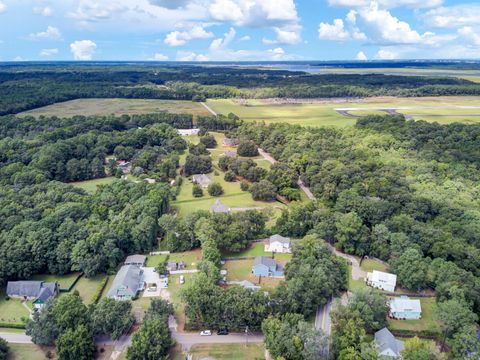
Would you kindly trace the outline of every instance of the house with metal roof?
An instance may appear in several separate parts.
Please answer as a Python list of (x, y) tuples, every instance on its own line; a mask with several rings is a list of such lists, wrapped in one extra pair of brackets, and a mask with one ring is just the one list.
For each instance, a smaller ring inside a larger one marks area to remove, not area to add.
[(203, 188), (207, 188), (209, 185), (213, 183), (213, 181), (211, 178), (204, 174), (196, 174), (192, 176), (192, 182), (199, 185)]
[(7, 295), (12, 298), (19, 298), (25, 300), (33, 300), (33, 306), (38, 309), (41, 309), (46, 302), (48, 300), (58, 295), (59, 289), (58, 283), (54, 282), (34, 281), (9, 281), (7, 284)]
[(223, 146), (228, 147), (235, 147), (237, 145), (237, 141), (236, 140), (231, 138), (225, 137), (223, 140)]
[(124, 262), (124, 265), (135, 265), (141, 267), (143, 267), (145, 264), (146, 260), (146, 256), (144, 255), (139, 254), (136, 254), (128, 256)]
[(139, 266), (133, 265), (123, 265), (120, 269), (115, 277), (111, 287), (107, 295), (109, 298), (113, 298), (116, 300), (131, 300), (135, 298), (139, 292), (143, 290), (144, 286), (143, 274), (143, 270)]
[(384, 290), (389, 292), (393, 292), (395, 291), (397, 276), (394, 274), (373, 270), (372, 272), (368, 272), (366, 280), (367, 285), (371, 286), (378, 289)]
[(214, 204), (211, 208), (211, 212), (214, 213), (229, 213), (231, 212), (231, 208), (223, 204), (220, 200), (216, 200)]
[(276, 262), (273, 258), (264, 256), (256, 256), (254, 262), (252, 269), (252, 273), (256, 276), (277, 277), (284, 277), (284, 270), (282, 266)]
[(401, 352), (404, 348), (404, 342), (396, 339), (393, 335), (387, 328), (383, 328), (375, 333), (374, 338), (376, 345), (377, 343), (379, 357), (396, 358), (401, 358)]
[(413, 320), (420, 319), (422, 313), (420, 300), (416, 299), (411, 299), (406, 296), (402, 296), (394, 298), (390, 302), (390, 311), (389, 316), (395, 319), (406, 320)]
[(268, 244), (264, 247), (266, 252), (287, 253), (291, 253), (291, 243), (290, 238), (281, 236), (282, 235), (276, 234), (271, 236), (268, 240)]

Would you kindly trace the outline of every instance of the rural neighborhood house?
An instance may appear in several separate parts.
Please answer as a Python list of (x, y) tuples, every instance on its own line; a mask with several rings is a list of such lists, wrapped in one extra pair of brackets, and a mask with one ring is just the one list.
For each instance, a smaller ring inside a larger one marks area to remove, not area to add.
[(394, 292), (396, 284), (397, 276), (394, 274), (373, 270), (372, 272), (368, 272), (366, 280), (367, 284), (368, 285), (373, 287), (379, 289), (390, 292)]
[(387, 328), (383, 328), (375, 333), (374, 338), (376, 343), (378, 347), (378, 354), (380, 357), (395, 358), (401, 358), (401, 352), (404, 348), (404, 342), (396, 339), (393, 335)]
[(422, 313), (420, 300), (416, 299), (411, 299), (406, 296), (401, 296), (390, 301), (390, 317), (401, 320), (416, 320), (421, 318)]

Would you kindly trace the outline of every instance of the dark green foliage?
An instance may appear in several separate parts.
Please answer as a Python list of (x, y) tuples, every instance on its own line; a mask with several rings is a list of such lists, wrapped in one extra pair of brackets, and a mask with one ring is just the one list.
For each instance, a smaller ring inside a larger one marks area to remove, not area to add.
[(228, 182), (234, 182), (236, 181), (236, 177), (235, 173), (234, 173), (231, 171), (227, 171), (224, 176), (224, 180)]
[(204, 194), (203, 195), (203, 190), (201, 186), (197, 184), (194, 184), (192, 188), (192, 193), (193, 197), (198, 198), (198, 197), (202, 197)]
[(240, 184), (240, 189), (243, 191), (249, 191), (250, 186), (248, 182), (244, 181), (243, 180)]
[(133, 322), (133, 317), (131, 314), (131, 310), (132, 306), (130, 301), (117, 301), (111, 298), (104, 298), (95, 306), (91, 316), (91, 324), (94, 334), (99, 335), (109, 335), (114, 341), (122, 335), (126, 333), (126, 332)]
[(91, 360), (94, 356), (96, 349), (92, 334), (86, 325), (79, 325), (78, 327), (66, 330), (65, 332), (60, 335), (57, 341), (57, 354), (59, 360)]
[(258, 147), (251, 141), (243, 141), (238, 144), (237, 150), (237, 154), (240, 156), (247, 157), (253, 157), (258, 156)]
[(223, 187), (218, 183), (213, 183), (209, 185), (208, 186), (207, 191), (210, 196), (219, 196), (223, 194), (224, 192)]
[(418, 290), (426, 287), (428, 263), (417, 249), (409, 248), (397, 258), (391, 260), (391, 271), (397, 275), (397, 279), (400, 285), (409, 289)]
[(191, 144), (193, 143), (189, 144), (189, 152), (190, 154), (198, 156), (203, 155), (209, 155), (209, 153), (206, 147), (203, 143), (195, 144)]
[(10, 349), (8, 344), (7, 341), (2, 338), (0, 338), (0, 360), (7, 360), (9, 351)]
[(277, 290), (275, 295), (280, 312), (300, 313), (307, 317), (315, 313), (318, 306), (325, 305), (330, 298), (338, 295), (347, 288), (348, 276), (348, 267), (344, 260), (335, 256), (323, 241), (314, 236), (306, 236), (301, 243), (294, 247), (292, 260), (288, 263), (285, 269), (285, 281), (281, 283)]
[(262, 331), (265, 337), (265, 345), (274, 359), (297, 360), (324, 360), (328, 359), (328, 337), (320, 331), (314, 329), (312, 325), (304, 321), (303, 317), (298, 314), (291, 314), (287, 313), (279, 318), (271, 317), (264, 320), (262, 324)]
[(26, 334), (30, 336), (32, 340), (32, 342), (38, 345), (44, 345), (49, 346), (53, 345), (59, 334), (59, 329), (56, 321), (54, 317), (53, 312), (55, 304), (55, 300), (51, 299), (46, 302), (41, 311), (35, 311), (33, 314), (33, 318), (28, 320), (26, 327)]
[(276, 186), (267, 180), (262, 180), (257, 183), (252, 184), (249, 189), (252, 195), (252, 198), (257, 201), (265, 201), (270, 202), (276, 200), (277, 190)]
[(212, 135), (205, 135), (200, 138), (200, 143), (202, 143), (207, 149), (210, 148), (214, 148), (217, 146), (217, 142), (214, 136)]
[(56, 323), (60, 333), (76, 328), (83, 325), (86, 326), (90, 326), (90, 319), (87, 307), (83, 303), (78, 291), (74, 291), (73, 293), (60, 297), (57, 299), (53, 308), (52, 315)]
[(189, 176), (195, 174), (208, 173), (212, 171), (212, 164), (211, 157), (207, 155), (194, 155), (190, 154), (187, 155), (185, 164), (184, 168), (184, 172), (185, 176)]
[(366, 288), (355, 291), (346, 308), (346, 311), (358, 313), (363, 322), (366, 332), (371, 334), (387, 326), (387, 316), (389, 312), (389, 299), (382, 293), (377, 290), (370, 288)]

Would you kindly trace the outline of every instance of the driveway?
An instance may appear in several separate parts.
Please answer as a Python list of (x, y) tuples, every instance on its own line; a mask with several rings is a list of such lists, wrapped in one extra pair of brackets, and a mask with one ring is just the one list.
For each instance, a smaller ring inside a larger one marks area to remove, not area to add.
[(0, 337), (6, 340), (6, 341), (10, 343), (27, 344), (31, 344), (32, 342), (30, 336), (29, 336), (24, 333), (18, 333), (0, 332)]
[[(154, 271), (156, 269), (153, 267), (144, 267), (143, 269), (144, 273), (143, 274), (144, 280), (146, 284), (145, 289), (143, 293), (143, 297), (160, 297), (161, 295), (160, 280), (158, 273)], [(157, 285), (157, 290), (155, 291), (148, 291), (148, 285), (153, 283)]]

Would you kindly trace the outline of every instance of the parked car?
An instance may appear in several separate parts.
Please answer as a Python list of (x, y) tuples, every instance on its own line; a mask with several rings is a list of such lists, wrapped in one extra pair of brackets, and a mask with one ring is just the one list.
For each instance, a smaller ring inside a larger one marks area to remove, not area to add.
[(217, 331), (217, 335), (228, 335), (229, 333), (228, 329), (220, 329)]
[(209, 330), (203, 330), (205, 331), (201, 331), (200, 335), (203, 336), (211, 336), (212, 334), (213, 333)]
[(180, 284), (184, 284), (185, 282), (185, 278), (182, 274), (179, 279)]

